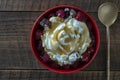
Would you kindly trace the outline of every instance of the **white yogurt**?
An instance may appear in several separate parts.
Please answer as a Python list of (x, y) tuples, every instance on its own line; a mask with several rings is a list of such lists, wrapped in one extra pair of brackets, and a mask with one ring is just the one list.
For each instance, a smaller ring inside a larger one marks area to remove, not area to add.
[(89, 31), (85, 23), (83, 22), (81, 22), (73, 18), (69, 19), (67, 22), (62, 19), (58, 17), (51, 17), (50, 20), (52, 24), (51, 28), (47, 29), (49, 30), (44, 30), (44, 35), (42, 37), (43, 46), (45, 49), (45, 50), (52, 60), (54, 60), (58, 62), (58, 64), (62, 66), (62, 65), (71, 64), (81, 57), (81, 56), (86, 50), (90, 44), (91, 40), (89, 35)]

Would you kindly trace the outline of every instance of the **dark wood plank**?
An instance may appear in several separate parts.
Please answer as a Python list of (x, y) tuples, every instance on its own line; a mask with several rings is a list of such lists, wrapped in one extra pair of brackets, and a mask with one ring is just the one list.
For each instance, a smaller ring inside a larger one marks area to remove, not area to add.
[[(33, 24), (35, 20), (41, 13), (42, 12), (0, 12), (0, 69), (44, 69), (36, 60), (31, 51), (30, 44), (29, 45), (30, 33), (31, 29)], [(100, 22), (97, 17), (97, 13), (90, 13), (96, 21), (98, 25), (100, 31), (101, 39), (101, 45), (98, 53), (96, 58), (95, 59), (85, 70), (105, 70), (106, 68), (106, 50), (107, 52), (106, 43), (105, 28)], [(119, 25), (120, 27), (120, 14), (118, 18), (118, 19), (114, 25), (112, 25), (116, 27), (111, 27), (111, 70), (120, 70), (120, 65), (119, 58), (120, 54), (117, 52), (120, 52), (120, 39), (119, 35), (120, 35), (119, 29), (120, 31)]]
[(44, 68), (40, 66), (33, 55), (31, 51), (30, 44), (30, 32), (33, 24), (35, 20), (39, 15), (41, 13), (34, 13), (36, 12), (31, 13), (27, 12), (1, 12), (0, 15), (0, 19), (1, 17), (0, 21), (1, 25), (0, 23), (0, 45), (3, 45), (1, 46), (0, 47), (0, 54), (1, 52), (0, 57), (1, 55), (0, 65), (1, 69), (7, 69), (5, 68), (14, 69), (24, 69), (22, 68), (29, 69), (37, 68), (35, 69)]
[[(61, 74), (50, 72), (51, 71), (42, 70), (38, 71), (40, 70), (23, 70), (25, 71), (21, 70), (23, 71), (19, 70), (2, 70), (4, 71), (0, 71), (0, 79), (3, 80), (14, 80), (12, 79), (17, 80), (106, 80), (106, 75), (104, 71), (82, 71), (72, 74), (68, 74), (64, 75), (66, 74)], [(120, 80), (120, 71), (111, 71), (111, 80)]]
[[(104, 2), (108, 2), (108, 0), (77, 0), (73, 1), (67, 0), (0, 0), (0, 11), (44, 11), (50, 7), (56, 6), (59, 5), (70, 5), (77, 6), (89, 12), (96, 12), (98, 8), (98, 6)], [(120, 6), (119, 3), (120, 5), (120, 0), (109, 0), (109, 2), (113, 2), (117, 4), (117, 5), (120, 10)]]

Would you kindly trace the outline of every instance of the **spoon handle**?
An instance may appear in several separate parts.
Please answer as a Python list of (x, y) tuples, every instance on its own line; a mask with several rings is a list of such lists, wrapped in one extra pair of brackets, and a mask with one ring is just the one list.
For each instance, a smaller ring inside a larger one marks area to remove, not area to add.
[(110, 80), (110, 33), (108, 25), (106, 29), (107, 31), (107, 80)]

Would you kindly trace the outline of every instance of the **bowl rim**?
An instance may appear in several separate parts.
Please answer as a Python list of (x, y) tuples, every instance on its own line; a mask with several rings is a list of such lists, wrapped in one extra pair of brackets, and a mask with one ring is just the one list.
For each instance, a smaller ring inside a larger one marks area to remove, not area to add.
[[(50, 8), (41, 14), (39, 16), (35, 21), (32, 27), (32, 29), (30, 35), (30, 46), (32, 50), (33, 55), (34, 53), (35, 58), (37, 58), (38, 62), (48, 69), (48, 70), (58, 73), (67, 74), (68, 73), (72, 73), (83, 70), (85, 68), (93, 61), (95, 57), (98, 52), (98, 51), (100, 44), (100, 36), (99, 32), (98, 27), (96, 24), (96, 23), (92, 17), (91, 18), (91, 14), (90, 16), (87, 12), (84, 12), (86, 11), (81, 9), (81, 8), (75, 6), (67, 5), (58, 5), (60, 6), (55, 6), (51, 8)], [(97, 31), (95, 32), (96, 34), (95, 38), (96, 36), (96, 42), (97, 44), (95, 48), (96, 48), (94, 53), (90, 60), (83, 66), (81, 67), (79, 67), (73, 70), (61, 70), (52, 68), (48, 66), (43, 62), (41, 61), (37, 51), (36, 50), (34, 46), (36, 45), (32, 42), (34, 42), (33, 36), (33, 32), (34, 33), (36, 29), (35, 29), (37, 25), (37, 24), (40, 20), (41, 18), (42, 20), (42, 16), (43, 18), (45, 14), (56, 9), (60, 9), (58, 8), (71, 8), (79, 11), (86, 15), (90, 20), (92, 22), (94, 29), (94, 31)]]

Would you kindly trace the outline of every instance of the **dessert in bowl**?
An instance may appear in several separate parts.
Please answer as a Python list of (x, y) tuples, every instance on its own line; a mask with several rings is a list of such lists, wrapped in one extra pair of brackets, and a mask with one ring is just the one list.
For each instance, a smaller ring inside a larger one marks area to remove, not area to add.
[(90, 15), (79, 8), (72, 6), (68, 6), (62, 5), (64, 6), (57, 6), (49, 9), (39, 16), (33, 26), (30, 39), (31, 43), (32, 50), (34, 54), (40, 63), (50, 70), (55, 72), (62, 73), (70, 73), (75, 72), (81, 70), (87, 66), (95, 57), (97, 53), (99, 46), (100, 42), (100, 38), (98, 29), (96, 24)]

